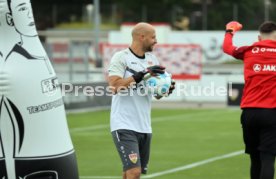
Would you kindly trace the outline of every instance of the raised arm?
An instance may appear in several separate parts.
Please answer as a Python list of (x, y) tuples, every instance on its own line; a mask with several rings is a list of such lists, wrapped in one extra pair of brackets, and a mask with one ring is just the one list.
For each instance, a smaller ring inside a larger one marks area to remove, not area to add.
[(233, 56), (234, 52), (237, 47), (233, 45), (233, 39), (232, 41), (233, 37), (233, 34), (229, 32), (226, 32), (224, 38), (223, 45), (223, 49), (224, 53), (228, 54), (229, 55)]
[(224, 53), (225, 53), (234, 57), (235, 58), (239, 59), (243, 59), (244, 52), (248, 47), (249, 46), (238, 47), (234, 46), (233, 43), (233, 37), (236, 32), (242, 29), (242, 25), (238, 22), (234, 21), (230, 21), (226, 26), (226, 32), (224, 38), (223, 45), (223, 49)]
[(233, 41), (232, 43), (233, 36), (235, 33), (236, 32), (242, 29), (242, 25), (238, 22), (234, 21), (232, 21), (226, 24), (226, 31), (223, 44), (223, 51), (227, 54), (233, 56), (234, 50), (238, 47), (233, 46)]

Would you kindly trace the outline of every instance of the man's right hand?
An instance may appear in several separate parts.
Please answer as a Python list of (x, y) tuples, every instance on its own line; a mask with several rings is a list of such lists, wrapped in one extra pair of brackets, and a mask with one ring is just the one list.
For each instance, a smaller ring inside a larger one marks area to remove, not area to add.
[(151, 76), (157, 76), (159, 74), (164, 74), (165, 72), (165, 67), (158, 65), (153, 65), (155, 66), (151, 66), (147, 68), (148, 74), (149, 72)]
[(141, 71), (139, 72), (138, 72), (133, 75), (132, 76), (137, 84), (141, 82), (142, 81), (144, 77), (148, 72)]
[(164, 74), (165, 72), (165, 67), (159, 65), (156, 65), (148, 67), (146, 71), (142, 71), (138, 72), (137, 73), (133, 75), (133, 77), (136, 83), (137, 83), (141, 82), (144, 78), (145, 75), (149, 73), (149, 75), (145, 78), (149, 78), (151, 76), (157, 76), (159, 74)]
[(226, 24), (226, 32), (229, 32), (233, 34), (238, 31), (242, 29), (243, 25), (236, 21), (232, 21)]

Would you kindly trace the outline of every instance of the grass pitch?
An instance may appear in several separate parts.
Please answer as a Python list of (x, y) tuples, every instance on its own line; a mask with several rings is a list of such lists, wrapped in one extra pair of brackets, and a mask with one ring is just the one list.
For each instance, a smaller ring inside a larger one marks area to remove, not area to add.
[[(152, 112), (152, 119), (153, 135), (150, 161), (148, 174), (142, 178), (175, 179), (249, 179), (249, 160), (248, 156), (242, 153), (244, 146), (242, 140), (242, 134), (240, 122), (240, 115), (241, 111), (237, 109), (215, 109), (163, 110), (154, 109)], [(76, 151), (81, 179), (95, 179), (120, 178), (122, 168), (120, 159), (112, 140), (109, 127), (109, 111), (98, 111), (94, 112), (68, 115), (68, 122), (72, 138)], [(224, 158), (224, 154), (229, 154), (235, 152), (239, 152), (232, 156)]]

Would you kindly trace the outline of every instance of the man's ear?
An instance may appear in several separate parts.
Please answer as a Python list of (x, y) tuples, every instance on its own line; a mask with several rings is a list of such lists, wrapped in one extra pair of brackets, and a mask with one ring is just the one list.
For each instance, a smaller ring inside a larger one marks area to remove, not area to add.
[(11, 13), (6, 13), (6, 21), (8, 25), (13, 26), (14, 26), (13, 18), (12, 17)]
[(258, 35), (258, 40), (261, 41), (262, 39), (261, 35)]
[(140, 38), (141, 42), (142, 41), (145, 39), (145, 35), (141, 34), (139, 38)]

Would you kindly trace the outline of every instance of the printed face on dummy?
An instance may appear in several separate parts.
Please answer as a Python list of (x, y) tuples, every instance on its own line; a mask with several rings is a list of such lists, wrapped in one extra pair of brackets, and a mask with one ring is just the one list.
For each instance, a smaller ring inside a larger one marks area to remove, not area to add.
[(11, 11), (12, 17), (12, 23), (15, 27), (18, 32), (22, 35), (27, 36), (37, 36), (37, 33), (35, 24), (31, 5), (30, 0), (11, 0), (10, 6), (12, 13)]

